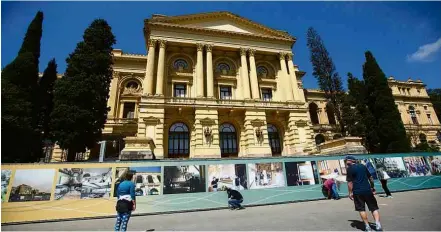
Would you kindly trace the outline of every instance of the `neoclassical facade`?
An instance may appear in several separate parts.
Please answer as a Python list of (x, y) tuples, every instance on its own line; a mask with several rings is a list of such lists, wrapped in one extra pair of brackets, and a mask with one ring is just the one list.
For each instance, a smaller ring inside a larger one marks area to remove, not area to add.
[[(389, 87), (391, 88), (394, 99), (407, 133), (413, 145), (417, 144), (424, 141), (440, 146), (441, 136), (441, 125), (426, 90), (426, 85), (420, 80), (413, 80), (410, 78), (406, 81), (398, 81), (393, 77), (389, 77), (388, 80)], [(319, 90), (307, 89), (305, 93), (309, 110), (309, 121), (311, 122), (314, 133), (314, 139), (316, 144), (341, 137), (338, 131), (337, 125), (338, 123), (335, 117), (332, 105), (328, 103), (323, 92)]]
[[(326, 108), (326, 100), (320, 91), (303, 89), (302, 78), (305, 74), (294, 64), (292, 48), (297, 40), (286, 32), (270, 28), (228, 12), (215, 12), (180, 16), (154, 15), (143, 23), (147, 55), (128, 54), (119, 49), (114, 49), (114, 73), (110, 88), (108, 119), (103, 132), (103, 141), (80, 158), (98, 159), (100, 152), (105, 154), (106, 158), (134, 159), (139, 158), (191, 158), (255, 157), (306, 155), (317, 153), (316, 146), (317, 135), (323, 135), (323, 141), (339, 137), (332, 126), (336, 121), (331, 108)], [(425, 93), (426, 98), (419, 98), (425, 101), (434, 123), (439, 126), (439, 122)], [(54, 149), (51, 161), (62, 161), (64, 156), (60, 149)], [(311, 104), (316, 105), (313, 111), (318, 114), (311, 114)]]

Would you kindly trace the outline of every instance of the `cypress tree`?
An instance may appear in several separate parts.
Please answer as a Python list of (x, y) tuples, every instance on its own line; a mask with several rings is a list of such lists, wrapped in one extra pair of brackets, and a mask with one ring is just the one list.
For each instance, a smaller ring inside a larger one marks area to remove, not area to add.
[(38, 67), (40, 52), (40, 43), (42, 32), (43, 13), (39, 11), (30, 24), (27, 31), (21, 47), (16, 58), (2, 70), (1, 80), (2, 96), (2, 142), (4, 145), (2, 148), (3, 162), (30, 162), (37, 161), (41, 153), (40, 140), (40, 132), (38, 128), (38, 112), (37, 104), (38, 100), (37, 90), (38, 84)]
[(389, 88), (386, 76), (378, 64), (376, 60), (369, 50), (365, 54), (366, 61), (363, 66), (363, 76), (367, 92), (367, 104), (370, 112), (374, 118), (375, 122), (375, 131), (379, 139), (379, 145), (378, 152), (384, 153), (389, 152), (410, 152), (410, 143), (406, 135), (406, 132), (392, 94), (392, 90)]
[(51, 128), (55, 139), (61, 148), (68, 151), (67, 156), (67, 161), (75, 161), (76, 153), (85, 151), (92, 148), (101, 137), (108, 111), (107, 102), (109, 95), (109, 88), (113, 72), (112, 47), (116, 42), (115, 37), (112, 33), (111, 28), (105, 20), (99, 19), (93, 21), (89, 27), (85, 30), (82, 41), (78, 43), (76, 49), (71, 53), (67, 59), (67, 68), (64, 77), (56, 82), (54, 94), (54, 107), (51, 116)]
[(39, 82), (39, 86), (40, 106), (40, 127), (43, 134), (43, 140), (51, 140), (49, 124), (50, 120), (50, 115), (52, 111), (53, 107), (53, 93), (55, 81), (57, 80), (57, 65), (55, 59), (52, 59), (48, 64), (44, 72), (42, 77)]
[(343, 136), (345, 133), (345, 127), (344, 122), (341, 114), (344, 96), (344, 88), (343, 90), (341, 79), (329, 54), (319, 34), (315, 30), (314, 28), (310, 27), (307, 32), (307, 45), (310, 51), (310, 60), (313, 66), (313, 75), (317, 80), (320, 88), (325, 94), (326, 99), (332, 104), (336, 118), (339, 123), (339, 129)]

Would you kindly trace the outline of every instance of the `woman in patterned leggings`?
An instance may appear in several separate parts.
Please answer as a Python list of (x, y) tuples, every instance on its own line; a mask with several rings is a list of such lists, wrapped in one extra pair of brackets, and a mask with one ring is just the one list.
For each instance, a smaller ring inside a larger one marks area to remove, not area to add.
[(131, 214), (136, 208), (136, 204), (135, 185), (131, 180), (133, 179), (133, 173), (129, 172), (124, 176), (124, 181), (119, 184), (117, 191), (117, 198), (118, 198), (116, 207), (117, 213), (117, 218), (115, 226), (115, 231), (126, 231), (127, 229), (128, 222), (130, 218)]

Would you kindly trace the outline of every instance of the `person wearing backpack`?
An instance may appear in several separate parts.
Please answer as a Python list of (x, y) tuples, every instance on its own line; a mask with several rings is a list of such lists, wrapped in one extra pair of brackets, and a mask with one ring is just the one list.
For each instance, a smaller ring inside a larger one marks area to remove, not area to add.
[(384, 169), (385, 168), (380, 168), (378, 171), (378, 176), (382, 185), (382, 187), (386, 194), (386, 198), (393, 198), (390, 191), (389, 190), (387, 184), (387, 180), (391, 178), (390, 177)]
[(118, 187), (116, 192), (117, 202), (116, 206), (117, 216), (115, 227), (115, 231), (126, 231), (127, 229), (128, 222), (130, 218), (131, 214), (136, 208), (136, 204), (135, 185), (132, 181), (133, 177), (133, 172), (127, 172), (124, 177), (124, 181), (121, 182)]

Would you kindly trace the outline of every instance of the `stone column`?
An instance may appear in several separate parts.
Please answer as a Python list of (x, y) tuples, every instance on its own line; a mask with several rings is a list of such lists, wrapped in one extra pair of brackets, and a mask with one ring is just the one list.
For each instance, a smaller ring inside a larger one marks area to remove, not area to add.
[(243, 95), (244, 99), (250, 99), (250, 83), (248, 75), (248, 70), (246, 56), (246, 50), (245, 48), (241, 48), (240, 50), (241, 60), (241, 71), (242, 69), (241, 75), (243, 86)]
[(197, 93), (197, 97), (202, 97), (204, 96), (204, 92), (203, 73), (203, 49), (204, 45), (199, 43), (197, 45), (197, 67), (196, 71), (197, 81), (197, 87), (196, 91)]
[(209, 98), (213, 98), (214, 96), (214, 86), (213, 73), (212, 54), (212, 45), (206, 45), (206, 49), (207, 53), (206, 57), (207, 73), (207, 97)]
[(292, 88), (294, 95), (294, 100), (296, 101), (300, 101), (303, 99), (301, 99), (297, 81), (297, 76), (296, 78), (295, 70), (293, 62), (293, 55), (292, 53), (288, 53), (287, 55), (288, 61), (288, 65), (290, 76)]
[(285, 84), (286, 88), (285, 94), (286, 96), (286, 100), (289, 101), (293, 101), (293, 98), (291, 82), (287, 72), (285, 57), (286, 54), (281, 52), (280, 54), (279, 52), (280, 63), (282, 74), (282, 78), (280, 78), (284, 81), (281, 81)]
[(258, 99), (260, 98), (258, 81), (257, 76), (255, 60), (254, 53), (255, 55), (255, 49), (250, 49), (249, 52), (250, 70), (251, 87), (252, 93), (252, 98), (254, 99)]
[(159, 44), (160, 48), (159, 50), (158, 65), (157, 74), (156, 91), (156, 95), (163, 96), (164, 82), (164, 75), (165, 59), (165, 55), (166, 41), (164, 40), (159, 40)]
[(153, 75), (154, 71), (155, 55), (155, 50), (156, 40), (152, 39), (151, 38), (148, 42), (149, 49), (148, 50), (148, 54), (146, 68), (146, 73), (145, 77), (143, 81), (143, 94), (152, 95), (153, 93)]

